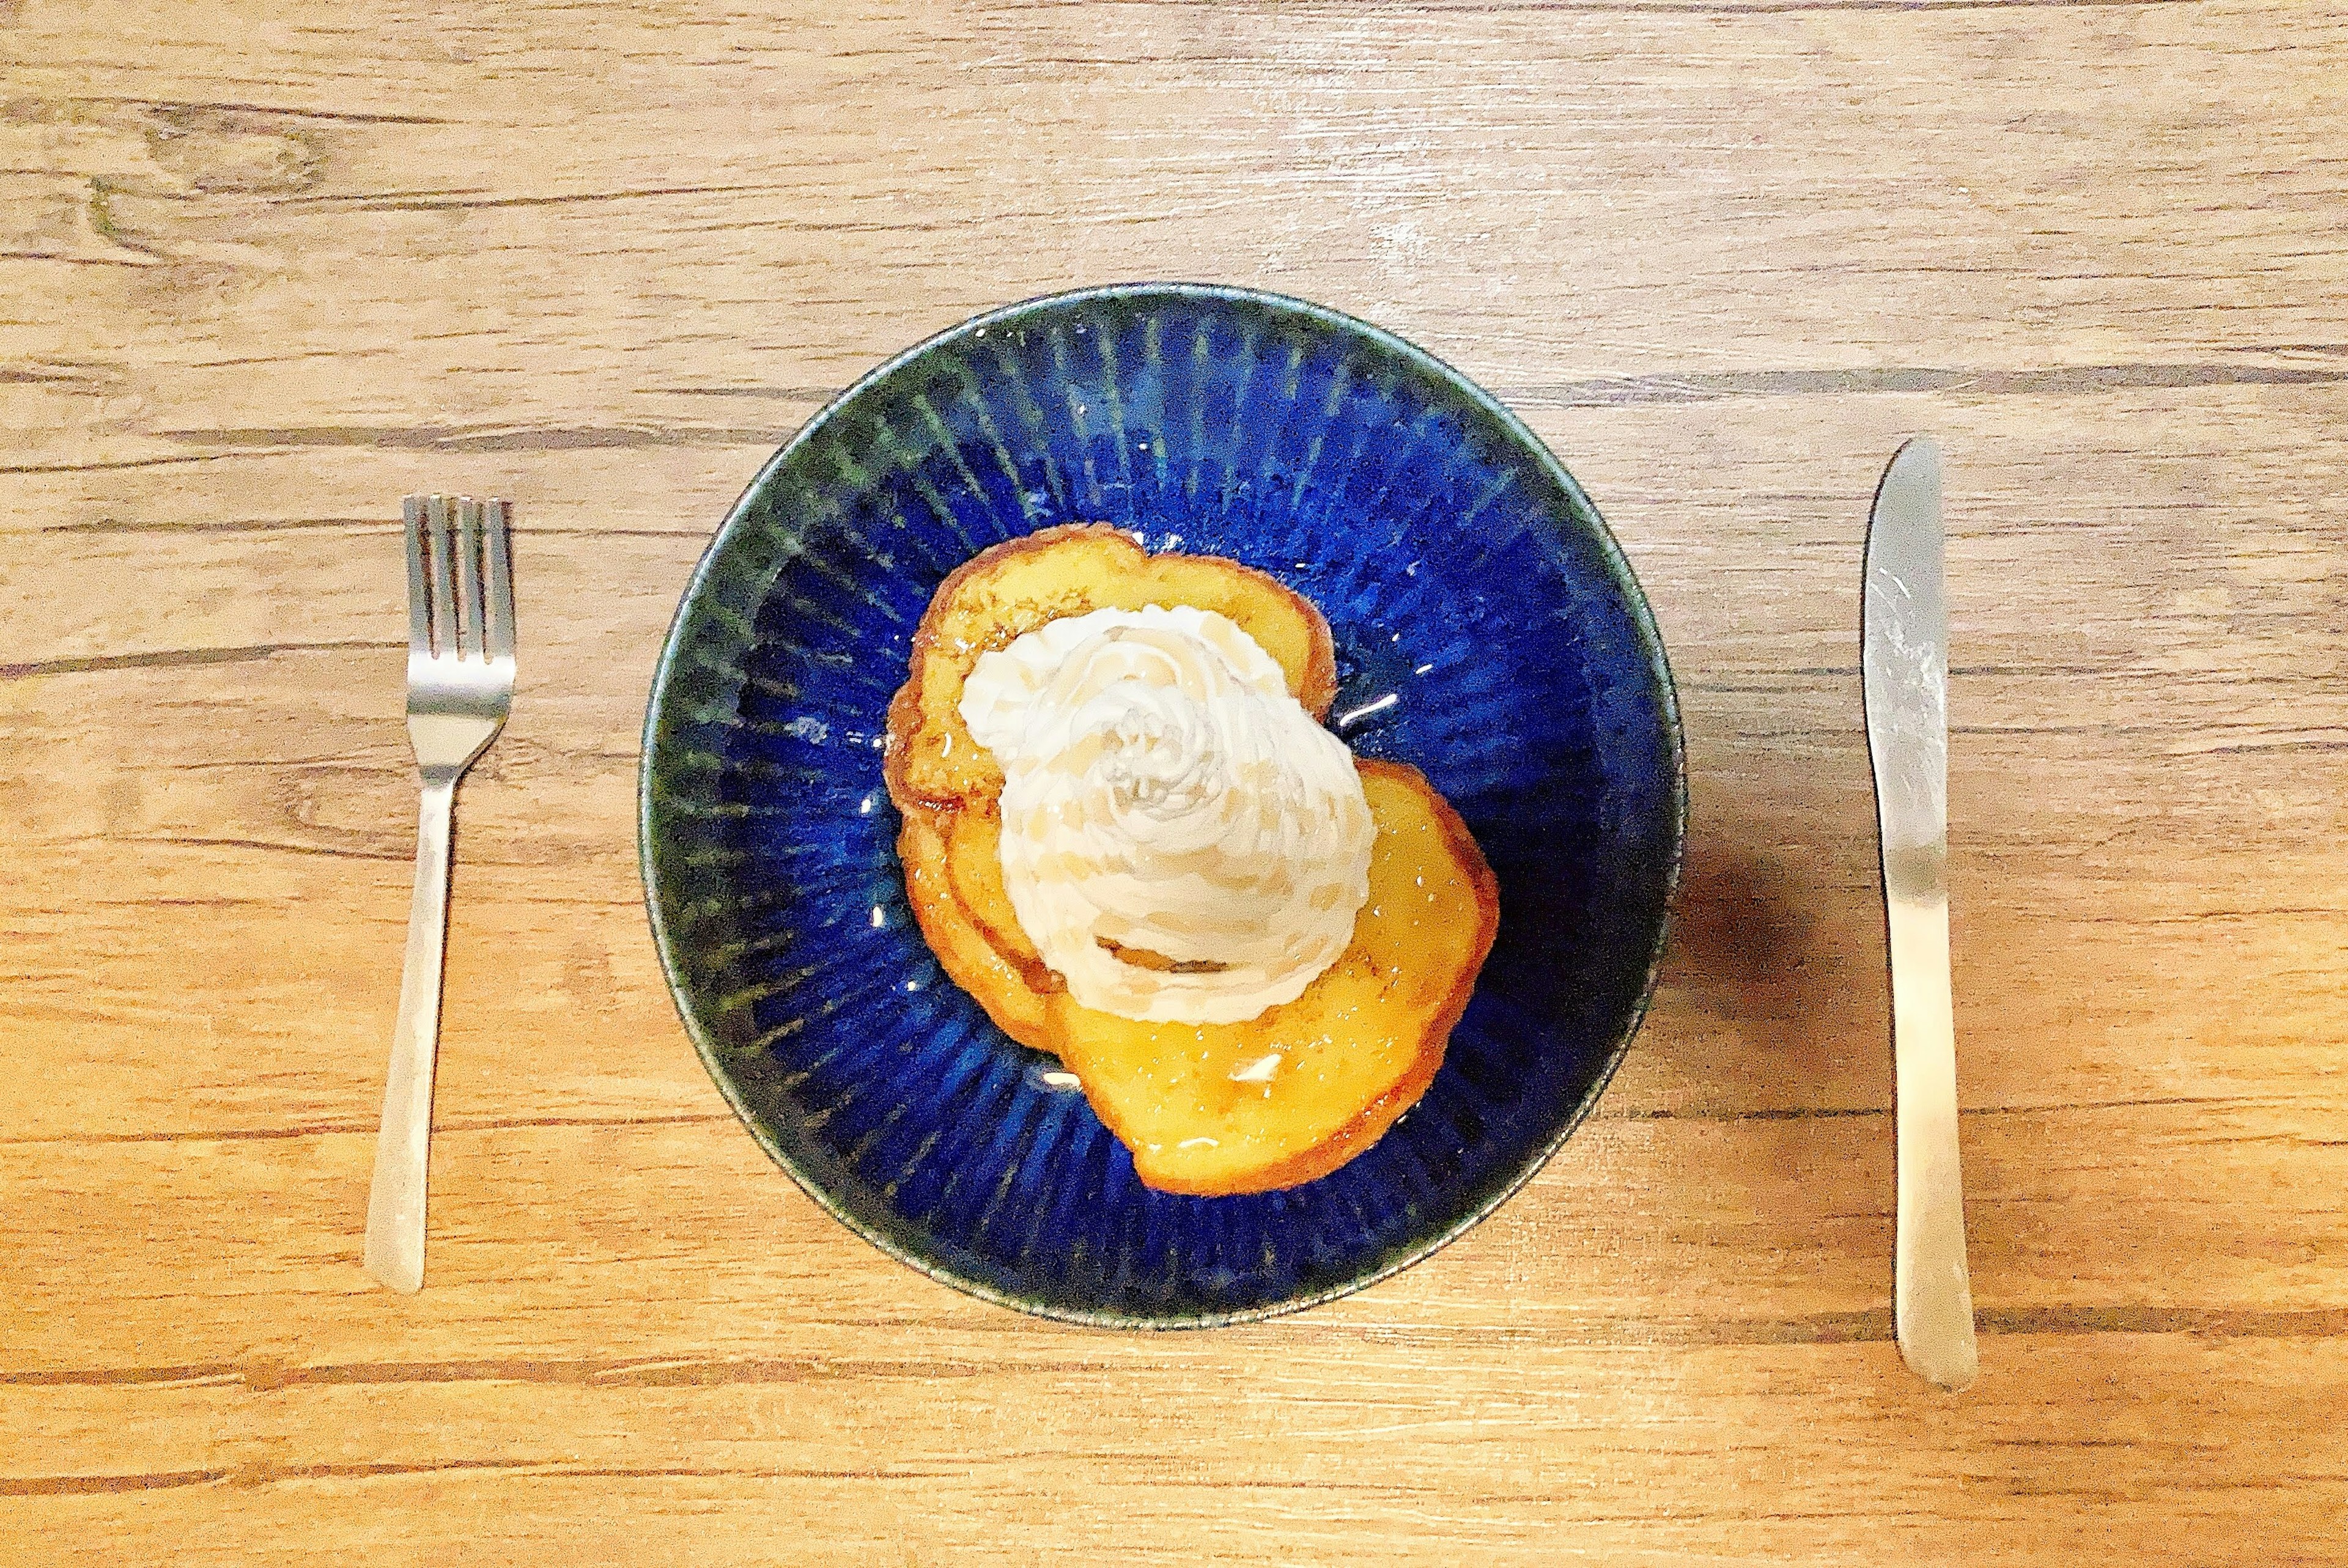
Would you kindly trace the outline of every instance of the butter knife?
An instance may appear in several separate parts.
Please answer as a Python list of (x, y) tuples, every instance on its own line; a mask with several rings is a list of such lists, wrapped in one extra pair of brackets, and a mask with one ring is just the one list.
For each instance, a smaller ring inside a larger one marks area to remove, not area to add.
[(1876, 492), (1866, 544), (1862, 615), (1862, 674), (1868, 738), (1876, 789), (1888, 926), (1897, 1105), (1897, 1215), (1894, 1280), (1894, 1328), (1904, 1360), (1916, 1374), (1946, 1389), (1962, 1389), (1974, 1380), (1978, 1359), (1967, 1262), (1959, 1149), (1946, 876), (1947, 646), (1939, 447), (1929, 436), (1906, 442), (1892, 457)]

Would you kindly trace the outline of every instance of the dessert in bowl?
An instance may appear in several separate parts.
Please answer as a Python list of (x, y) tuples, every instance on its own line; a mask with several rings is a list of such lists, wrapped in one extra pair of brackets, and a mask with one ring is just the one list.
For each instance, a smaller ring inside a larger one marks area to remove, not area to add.
[(1214, 1197), (1282, 1189), (1324, 1176), (1373, 1143), (1430, 1083), (1496, 932), (1498, 887), (1469, 832), (1416, 768), (1393, 761), (1360, 763), (1323, 723), (1334, 693), (1334, 636), (1318, 610), (1272, 577), (1223, 559), (1146, 551), (1111, 526), (1055, 527), (989, 548), (946, 579), (915, 632), (909, 680), (891, 705), (885, 777), (903, 822), (899, 845), (913, 914), (944, 970), (1014, 1040), (1058, 1056), (1151, 1188)]
[(1490, 397), (1409, 344), (1318, 306), (1229, 289), (1141, 284), (1034, 301), (959, 326), (874, 371), (792, 439), (746, 493), (697, 570), (670, 633), (647, 721), (641, 832), (653, 927), (689, 1032), (748, 1128), (826, 1208), (896, 1256), (976, 1294), (1056, 1317), (1146, 1327), (1227, 1322), (1326, 1298), (1426, 1255), (1504, 1198), (1563, 1141), (1610, 1077), (1646, 1003), (1676, 872), (1684, 803), (1677, 723), (1663, 654), (1633, 579), (1593, 509), (1548, 450)]

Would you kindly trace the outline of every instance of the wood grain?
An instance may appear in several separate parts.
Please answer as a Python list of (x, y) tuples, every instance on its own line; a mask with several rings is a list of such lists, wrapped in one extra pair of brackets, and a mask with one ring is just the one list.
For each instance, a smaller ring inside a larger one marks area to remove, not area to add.
[[(551, 0), (448, 13), (377, 0), (329, 8), (8, 0), (0, 18), (0, 804), (14, 835), (1, 895), (0, 1021), (13, 1073), (0, 1143), (0, 1562), (1200, 1563), (2348, 1563), (2348, 1092), (2341, 1063), (2348, 977), (2348, 20), (2320, 7), (2223, 0), (1002, 1), (777, 7)], [(776, 443), (871, 362), (976, 310), (1048, 288), (1152, 275), (1225, 279), (1316, 296), (1412, 335), (1500, 393), (1563, 455), (1620, 535), (1658, 610), (1687, 705), (1695, 815), (1680, 934), (1650, 1026), (1595, 1119), (1524, 1194), (1441, 1255), (1353, 1299), (1243, 1330), (1138, 1338), (1030, 1323), (893, 1266), (823, 1216), (740, 1133), (678, 1030), (644, 930), (631, 836), (637, 739), (651, 660), (708, 530)], [(1899, 437), (1929, 427), (1950, 451), (1956, 987), (1982, 1381), (1952, 1400), (1905, 1374), (1889, 1337), (1890, 1133), (1882, 948), (1856, 672), (1857, 553), (1872, 480)], [(508, 493), (520, 503), (521, 691), (460, 805), (428, 1290), (395, 1300), (358, 1270), (358, 1228), (406, 913), (414, 783), (401, 727), (396, 497), (423, 487)]]

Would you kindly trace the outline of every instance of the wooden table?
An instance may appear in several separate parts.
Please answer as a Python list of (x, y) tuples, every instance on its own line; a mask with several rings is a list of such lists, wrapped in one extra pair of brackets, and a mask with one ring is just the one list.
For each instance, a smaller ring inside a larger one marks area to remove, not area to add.
[[(213, 5), (0, 0), (0, 799), (12, 829), (0, 961), (0, 1559), (30, 1563), (2271, 1563), (2348, 1562), (2348, 20), (2315, 5), (2009, 3), (901, 4), (765, 16), (712, 3)], [(775, 444), (868, 364), (977, 310), (1053, 287), (1146, 276), (1226, 279), (1324, 299), (1425, 343), (1520, 409), (1598, 499), (1653, 597), (1686, 701), (1695, 811), (1681, 934), (1655, 1012), (1597, 1116), (1527, 1191), (1445, 1254), (1351, 1300), (1245, 1330), (1135, 1337), (1050, 1326), (966, 1299), (886, 1260), (819, 1213), (736, 1125), (676, 1025), (642, 916), (632, 827), (641, 705), (667, 617), (716, 519)], [(1958, 1020), (1982, 1378), (1950, 1399), (1903, 1371), (1889, 1333), (1891, 1152), (1882, 947), (1855, 659), (1859, 549), (1871, 483), (1899, 437), (1929, 428), (1950, 451)], [(360, 1272), (358, 1242), (407, 911), (415, 788), (403, 727), (398, 496), (431, 487), (517, 498), (524, 645), (512, 723), (461, 797), (427, 1291), (399, 1299)]]

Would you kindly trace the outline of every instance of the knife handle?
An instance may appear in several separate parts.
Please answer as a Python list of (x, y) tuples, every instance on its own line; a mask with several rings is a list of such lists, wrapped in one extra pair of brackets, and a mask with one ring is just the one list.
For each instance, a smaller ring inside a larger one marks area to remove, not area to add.
[(1888, 901), (1897, 1103), (1897, 1228), (1895, 1252), (1895, 1330), (1903, 1358), (1917, 1374), (1952, 1392), (1968, 1387), (1977, 1375), (1977, 1349), (1967, 1261), (1959, 1147), (1948, 916), (1946, 899), (1893, 897)]

